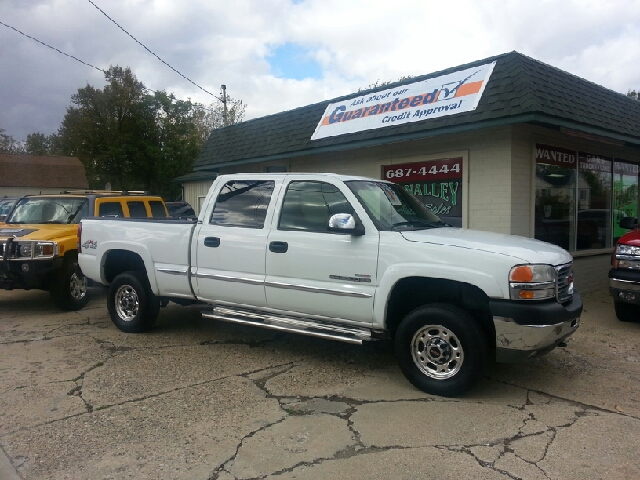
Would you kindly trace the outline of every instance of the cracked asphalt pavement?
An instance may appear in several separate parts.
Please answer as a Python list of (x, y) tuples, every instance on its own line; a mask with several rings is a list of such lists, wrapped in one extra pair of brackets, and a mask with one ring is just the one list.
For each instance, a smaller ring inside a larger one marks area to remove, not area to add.
[(46, 292), (0, 291), (0, 478), (5, 479), (295, 479), (411, 479), (418, 478), (531, 479), (640, 478), (640, 323), (621, 323), (615, 317), (610, 296), (604, 290), (584, 295), (585, 309), (580, 328), (567, 345), (527, 364), (488, 364), (480, 384), (462, 398), (448, 399), (425, 394), (412, 387), (399, 371), (390, 347), (351, 345), (203, 319), (197, 307), (182, 307), (172, 304), (162, 310), (155, 328), (147, 334), (122, 334), (107, 315), (105, 290), (94, 288), (87, 308), (73, 313), (56, 311)]

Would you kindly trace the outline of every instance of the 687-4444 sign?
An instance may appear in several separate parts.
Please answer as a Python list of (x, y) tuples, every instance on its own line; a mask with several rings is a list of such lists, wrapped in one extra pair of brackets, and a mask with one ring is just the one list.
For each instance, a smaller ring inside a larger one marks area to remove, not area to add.
[(401, 183), (416, 181), (431, 181), (458, 178), (462, 178), (462, 158), (447, 158), (433, 161), (383, 166), (383, 178), (394, 182)]

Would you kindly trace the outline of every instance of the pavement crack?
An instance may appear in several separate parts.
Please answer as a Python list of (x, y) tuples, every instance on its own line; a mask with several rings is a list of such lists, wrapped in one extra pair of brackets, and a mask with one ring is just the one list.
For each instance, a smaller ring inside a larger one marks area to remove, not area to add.
[[(288, 417), (285, 415), (280, 419), (265, 425), (253, 431), (242, 437), (240, 441), (236, 447), (234, 454), (228, 459), (222, 463), (214, 470), (208, 480), (213, 480), (217, 479), (222, 472), (231, 473), (227, 466), (235, 461), (245, 441), (253, 437), (260, 432), (279, 424), (285, 421)], [(257, 477), (260, 478), (265, 478), (263, 477)]]

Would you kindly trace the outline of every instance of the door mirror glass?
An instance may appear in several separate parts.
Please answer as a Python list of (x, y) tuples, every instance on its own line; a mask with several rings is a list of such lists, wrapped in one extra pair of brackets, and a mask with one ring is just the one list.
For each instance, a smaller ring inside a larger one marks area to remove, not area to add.
[(619, 224), (620, 228), (627, 229), (633, 229), (637, 227), (638, 225), (637, 218), (633, 217), (624, 217), (620, 220)]
[(338, 213), (330, 217), (328, 225), (328, 230), (333, 232), (356, 235), (364, 235), (364, 229), (362, 225), (358, 220), (356, 216), (345, 213)]

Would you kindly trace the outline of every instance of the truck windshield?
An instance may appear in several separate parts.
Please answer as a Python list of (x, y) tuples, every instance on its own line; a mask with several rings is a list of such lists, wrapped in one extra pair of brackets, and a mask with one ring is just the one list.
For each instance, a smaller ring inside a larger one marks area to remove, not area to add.
[(33, 197), (28, 197), (20, 200), (16, 205), (12, 213), (6, 220), (6, 224), (77, 224), (87, 209), (87, 200), (83, 198), (71, 197), (57, 197), (53, 198)]
[(449, 226), (412, 195), (399, 185), (371, 180), (354, 180), (345, 183), (356, 196), (376, 225), (379, 230), (411, 230)]

